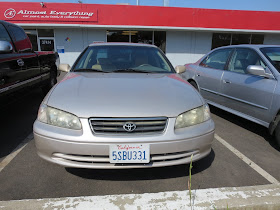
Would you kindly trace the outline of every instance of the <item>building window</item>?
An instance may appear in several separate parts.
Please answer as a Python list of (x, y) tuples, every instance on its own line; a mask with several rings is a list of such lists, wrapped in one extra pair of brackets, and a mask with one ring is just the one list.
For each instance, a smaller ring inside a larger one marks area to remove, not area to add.
[(255, 35), (252, 35), (251, 42), (251, 44), (263, 44), (264, 40), (264, 35), (257, 34), (253, 34)]
[(153, 44), (160, 48), (163, 52), (165, 52), (166, 44), (166, 32), (164, 31), (139, 31), (135, 30), (131, 31), (125, 30), (112, 30), (108, 31), (107, 32), (107, 42), (125, 42), (138, 43)]
[(213, 33), (212, 40), (212, 49), (223, 46), (231, 45), (246, 44), (263, 44), (264, 39), (264, 35), (260, 34), (249, 34), (223, 33)]
[(135, 43), (139, 43), (152, 44), (153, 42), (153, 32), (151, 31), (130, 31), (131, 35), (131, 42)]
[(54, 33), (53, 29), (38, 29), (38, 36), (41, 37), (54, 37)]
[(166, 32), (164, 31), (154, 31), (154, 45), (155, 45), (161, 49), (165, 54), (166, 51)]
[(55, 51), (55, 45), (54, 30), (52, 29), (37, 29), (38, 33), (39, 47), (39, 51)]
[(25, 32), (28, 36), (32, 44), (33, 50), (36, 51), (56, 51), (55, 49), (55, 45), (54, 30), (52, 29), (26, 29)]
[(54, 48), (55, 50), (54, 43), (54, 39), (47, 39), (41, 38), (39, 39), (40, 41), (40, 51), (55, 51)]
[(250, 44), (251, 34), (232, 34), (232, 40), (231, 44), (233, 45), (244, 44)]
[(130, 38), (130, 36), (129, 38), (130, 34), (129, 31), (107, 31), (107, 42), (129, 42)]
[(226, 46), (231, 44), (231, 34), (221, 33), (213, 33), (212, 40), (212, 49), (223, 46)]

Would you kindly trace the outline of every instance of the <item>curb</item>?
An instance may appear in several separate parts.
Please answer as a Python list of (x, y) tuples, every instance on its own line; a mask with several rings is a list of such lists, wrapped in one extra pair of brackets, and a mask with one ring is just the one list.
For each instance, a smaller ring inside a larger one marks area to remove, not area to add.
[(190, 197), (188, 191), (175, 191), (155, 193), (134, 194), (114, 195), (78, 197), (72, 197), (44, 199), (19, 200), (5, 201), (0, 201), (0, 209), (6, 210), (15, 209), (27, 210), (32, 209), (70, 209), (89, 209), (102, 210), (106, 209), (115, 210), (128, 210), (153, 209), (194, 209), (198, 210), (211, 209), (256, 209), (260, 210), (265, 209), (269, 209), (273, 210), (280, 209), (280, 184), (269, 184), (271, 185), (266, 185), (243, 187), (216, 188), (192, 190), (192, 205), (190, 205)]

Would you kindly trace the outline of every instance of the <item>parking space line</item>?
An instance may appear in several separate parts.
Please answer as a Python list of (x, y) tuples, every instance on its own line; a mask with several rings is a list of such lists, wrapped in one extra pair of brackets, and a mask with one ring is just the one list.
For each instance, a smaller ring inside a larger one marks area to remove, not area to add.
[(33, 133), (30, 134), (25, 138), (23, 142), (18, 145), (13, 151), (0, 162), (0, 172), (15, 158), (18, 153), (19, 155), (19, 153), (28, 143), (32, 138), (33, 140)]
[(279, 185), (271, 184), (267, 185), (244, 187), (216, 188), (204, 189), (200, 189), (193, 191), (191, 199), (188, 190), (182, 191), (174, 191), (154, 193), (134, 194), (109, 195), (97, 196), (67, 197), (24, 200), (0, 201), (0, 209), (54, 209), (63, 209), (68, 210), (72, 209), (79, 210), (91, 209), (98, 210), (129, 210), (150, 209), (177, 210), (194, 209), (198, 210), (215, 209), (279, 209), (280, 205), (280, 190)]
[(273, 177), (273, 176), (268, 173), (255, 163), (247, 157), (232, 146), (223, 139), (216, 134), (215, 135), (215, 139), (217, 140), (232, 152), (242, 160), (253, 169), (267, 180), (271, 183), (274, 184), (279, 184), (279, 181)]

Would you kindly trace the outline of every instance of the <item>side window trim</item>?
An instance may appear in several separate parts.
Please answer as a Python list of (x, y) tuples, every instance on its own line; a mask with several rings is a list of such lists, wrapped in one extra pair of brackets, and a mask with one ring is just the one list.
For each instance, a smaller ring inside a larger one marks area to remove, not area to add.
[(231, 51), (226, 63), (224, 69), (225, 71), (229, 71), (229, 69), (228, 68), (231, 61), (233, 57), (234, 53), (236, 50), (236, 48), (228, 48), (232, 50)]

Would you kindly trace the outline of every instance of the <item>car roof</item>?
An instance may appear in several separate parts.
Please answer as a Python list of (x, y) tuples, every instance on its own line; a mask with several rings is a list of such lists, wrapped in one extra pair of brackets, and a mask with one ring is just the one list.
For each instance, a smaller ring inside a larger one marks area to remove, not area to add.
[(17, 26), (17, 25), (3, 20), (0, 20), (0, 23), (6, 26), (11, 25)]
[(136, 43), (120, 42), (95, 42), (89, 45), (90, 46), (138, 46), (151, 47), (158, 48), (154, 45), (141, 43)]
[(257, 44), (242, 44), (238, 45), (232, 45), (226, 46), (215, 48), (215, 50), (218, 49), (233, 48), (242, 48), (246, 47), (247, 48), (258, 49), (268, 47), (280, 47), (280, 45), (273, 45)]

